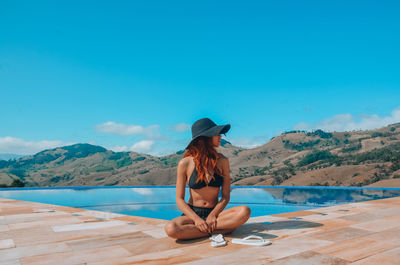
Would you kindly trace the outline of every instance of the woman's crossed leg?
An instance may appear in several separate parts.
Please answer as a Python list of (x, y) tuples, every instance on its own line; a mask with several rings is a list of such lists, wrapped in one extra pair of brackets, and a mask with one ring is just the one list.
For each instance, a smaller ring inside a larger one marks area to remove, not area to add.
[[(245, 223), (249, 219), (251, 211), (249, 207), (245, 206), (237, 206), (225, 210), (220, 213), (217, 219), (217, 223), (216, 230), (212, 233), (217, 234), (227, 234), (232, 232), (238, 227)], [(191, 239), (203, 237), (210, 235), (205, 232), (200, 231), (195, 225), (193, 220), (186, 216), (181, 216), (176, 218), (175, 218), (168, 222), (165, 227), (165, 231), (167, 235), (173, 238), (180, 239)]]

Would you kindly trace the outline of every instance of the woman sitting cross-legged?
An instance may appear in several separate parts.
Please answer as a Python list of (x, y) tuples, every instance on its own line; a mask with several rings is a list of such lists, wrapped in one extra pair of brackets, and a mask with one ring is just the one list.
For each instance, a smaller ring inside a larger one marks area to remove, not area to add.
[[(179, 209), (183, 212), (182, 216), (173, 219), (166, 224), (165, 229), (168, 236), (178, 239), (190, 239), (204, 237), (214, 233), (217, 234), (225, 234), (230, 233), (249, 219), (251, 211), (249, 207), (245, 206), (238, 206), (224, 210), (230, 199), (230, 171), (229, 160), (214, 149), (220, 146), (221, 136), (230, 130), (230, 124), (218, 126), (208, 118), (197, 120), (192, 126), (192, 139), (186, 149), (183, 159), (179, 162), (177, 171), (176, 194), (176, 202)], [(184, 200), (185, 194), (185, 189), (187, 182), (190, 189), (190, 197), (187, 204)], [(221, 198), (218, 202), (218, 196), (221, 188)]]

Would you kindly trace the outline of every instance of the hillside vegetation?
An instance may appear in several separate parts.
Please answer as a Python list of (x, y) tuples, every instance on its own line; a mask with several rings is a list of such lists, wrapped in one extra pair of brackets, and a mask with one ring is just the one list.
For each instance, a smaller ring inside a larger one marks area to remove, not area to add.
[[(400, 186), (400, 124), (394, 124), (380, 129), (368, 131), (336, 132), (331, 133), (318, 130), (312, 132), (296, 131), (290, 131), (272, 139), (264, 145), (253, 149), (246, 149), (234, 146), (225, 140), (219, 150), (230, 159), (232, 184), (237, 185), (326, 186)], [(182, 151), (164, 157), (158, 157), (132, 152), (114, 152), (101, 147), (88, 144), (77, 144), (43, 151), (31, 156), (8, 161), (0, 160), (0, 187), (19, 186), (106, 186), (149, 185), (174, 185), (176, 178), (176, 167), (184, 152)]]

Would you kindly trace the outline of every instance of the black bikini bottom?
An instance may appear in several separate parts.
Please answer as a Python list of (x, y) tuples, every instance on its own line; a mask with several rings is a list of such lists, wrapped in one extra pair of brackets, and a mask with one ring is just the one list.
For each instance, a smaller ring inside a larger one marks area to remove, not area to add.
[[(190, 204), (188, 204), (191, 209), (201, 218), (205, 220), (214, 208), (210, 208), (200, 207), (194, 206)], [(182, 216), (186, 215), (184, 214), (180, 215)]]

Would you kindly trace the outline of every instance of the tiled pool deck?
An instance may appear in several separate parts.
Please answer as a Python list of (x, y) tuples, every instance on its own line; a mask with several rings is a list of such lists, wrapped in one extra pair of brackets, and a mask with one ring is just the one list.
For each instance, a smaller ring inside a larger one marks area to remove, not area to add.
[[(248, 222), (226, 238), (228, 242), (227, 246), (213, 249), (208, 238), (185, 241), (177, 241), (166, 236), (163, 228), (166, 221), (162, 220), (116, 214), (38, 203), (5, 199), (0, 199), (0, 264), (35, 264), (39, 265), (84, 264), (238, 264), (393, 264), (399, 264), (400, 256), (400, 197), (364, 202), (305, 211), (250, 218)], [(232, 238), (244, 237), (250, 234), (256, 234), (272, 241), (272, 245), (261, 247), (247, 246), (231, 244)]]

